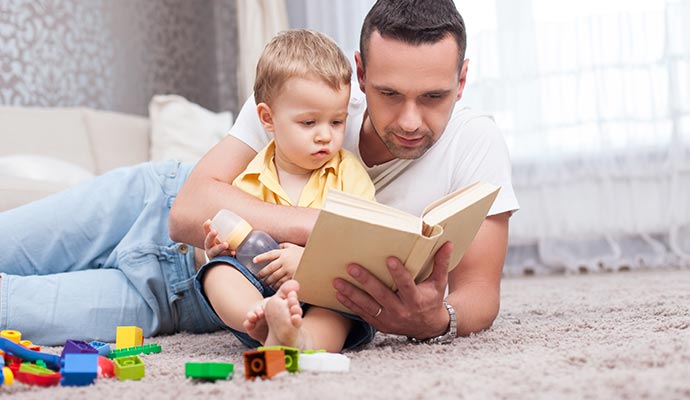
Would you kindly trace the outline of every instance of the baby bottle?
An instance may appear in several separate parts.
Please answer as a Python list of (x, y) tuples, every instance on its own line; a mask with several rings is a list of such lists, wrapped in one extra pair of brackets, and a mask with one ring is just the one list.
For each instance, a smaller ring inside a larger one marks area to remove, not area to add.
[(278, 243), (266, 233), (262, 231), (254, 230), (244, 219), (232, 212), (226, 209), (221, 209), (214, 217), (211, 222), (211, 228), (218, 232), (218, 239), (222, 242), (224, 241), (228, 243), (230, 248), (236, 250), (236, 258), (255, 275), (270, 262), (254, 263), (253, 258), (258, 255), (274, 249), (279, 249)]

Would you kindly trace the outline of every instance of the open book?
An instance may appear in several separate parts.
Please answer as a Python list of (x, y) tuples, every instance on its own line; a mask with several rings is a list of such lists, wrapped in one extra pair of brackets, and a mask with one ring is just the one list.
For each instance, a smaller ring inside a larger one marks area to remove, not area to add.
[(434, 254), (447, 241), (453, 242), (454, 248), (448, 269), (452, 269), (457, 265), (476, 234), (497, 195), (499, 187), (487, 183), (477, 182), (443, 197), (427, 206), (421, 217), (398, 210), (394, 208), (335, 190), (330, 190), (307, 243), (294, 277), (300, 284), (299, 298), (303, 302), (342, 311), (352, 312), (336, 300), (333, 280), (337, 277), (345, 279), (360, 287), (358, 283), (348, 275), (346, 269), (349, 264), (356, 263), (363, 266), (395, 291), (394, 283), (386, 266), (386, 258), (397, 255), (418, 283), (429, 277), (433, 267)]

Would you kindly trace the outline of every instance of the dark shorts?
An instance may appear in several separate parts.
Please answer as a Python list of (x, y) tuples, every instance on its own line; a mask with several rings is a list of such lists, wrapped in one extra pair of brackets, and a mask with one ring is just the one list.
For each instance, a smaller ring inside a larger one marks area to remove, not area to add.
[[(198, 270), (194, 280), (194, 286), (204, 300), (204, 308), (209, 317), (220, 326), (224, 326), (228, 330), (232, 332), (243, 344), (250, 348), (255, 348), (261, 346), (259, 342), (250, 337), (247, 333), (238, 331), (226, 326), (216, 313), (205, 295), (201, 282), (203, 275), (210, 267), (218, 265), (223, 265), (237, 269), (259, 292), (264, 298), (269, 297), (276, 293), (271, 287), (267, 285), (253, 274), (242, 264), (236, 258), (229, 256), (223, 256), (212, 259)], [(337, 311), (342, 315), (352, 320), (351, 328), (344, 345), (344, 349), (351, 349), (371, 342), (374, 338), (376, 331), (372, 326), (362, 320), (359, 316)], [(303, 312), (306, 312), (310, 306), (307, 304), (302, 303)]]

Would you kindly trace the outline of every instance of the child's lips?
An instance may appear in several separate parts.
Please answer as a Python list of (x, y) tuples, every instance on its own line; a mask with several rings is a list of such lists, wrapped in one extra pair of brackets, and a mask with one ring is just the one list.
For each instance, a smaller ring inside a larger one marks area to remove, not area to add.
[(321, 158), (326, 157), (329, 155), (330, 155), (330, 151), (327, 149), (322, 149), (318, 151), (311, 154), (317, 158)]

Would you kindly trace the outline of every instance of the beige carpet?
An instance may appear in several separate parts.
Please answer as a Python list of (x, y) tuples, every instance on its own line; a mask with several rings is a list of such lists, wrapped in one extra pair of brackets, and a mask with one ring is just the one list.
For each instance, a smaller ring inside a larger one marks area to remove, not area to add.
[[(146, 377), (140, 381), (99, 380), (92, 386), (80, 388), (59, 387), (35, 388), (18, 383), (0, 389), (0, 395), (20, 399), (194, 399), (222, 398), (233, 399), (425, 399), (463, 398), (474, 399), (637, 398), (661, 399), (690, 398), (690, 271), (633, 272), (595, 275), (513, 278), (504, 280), (502, 310), (492, 329), (446, 346), (411, 345), (396, 337), (381, 334), (371, 346), (348, 354), (352, 360), (350, 373), (301, 373), (264, 381), (245, 381), (241, 364), (242, 347), (229, 334), (195, 335), (184, 334), (150, 339), (146, 343), (158, 343), (164, 348), (161, 354), (142, 356), (146, 365)], [(225, 361), (236, 363), (234, 380), (212, 383), (194, 383), (183, 378), (185, 361)]]

